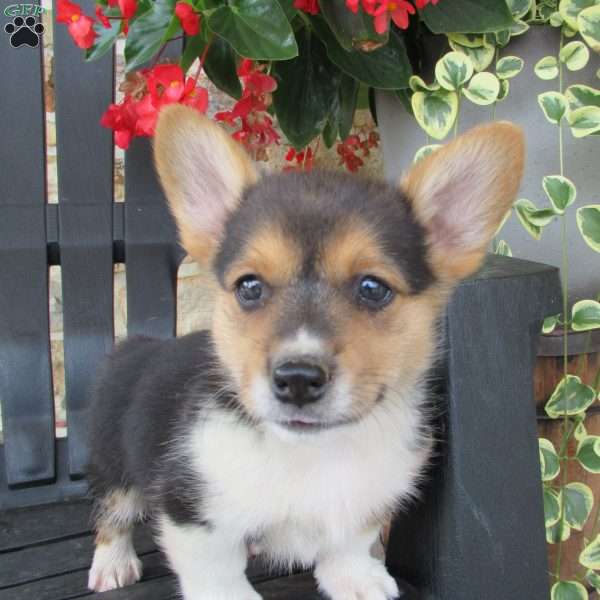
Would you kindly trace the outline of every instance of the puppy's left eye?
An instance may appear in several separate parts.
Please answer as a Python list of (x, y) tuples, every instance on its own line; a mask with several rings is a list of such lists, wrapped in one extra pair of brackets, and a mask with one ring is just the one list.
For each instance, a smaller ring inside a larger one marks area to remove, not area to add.
[(393, 298), (393, 293), (389, 286), (374, 276), (366, 276), (359, 280), (357, 294), (359, 303), (360, 303), (372, 309), (380, 309), (387, 305)]
[(257, 277), (253, 275), (248, 275), (239, 279), (236, 283), (236, 294), (240, 303), (243, 307), (250, 308), (254, 307), (261, 303), (265, 298), (267, 290), (266, 285)]

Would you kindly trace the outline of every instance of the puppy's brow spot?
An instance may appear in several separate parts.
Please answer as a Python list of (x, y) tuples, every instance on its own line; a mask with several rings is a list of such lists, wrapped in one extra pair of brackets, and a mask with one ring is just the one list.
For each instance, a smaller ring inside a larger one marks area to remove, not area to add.
[(405, 293), (410, 293), (410, 286), (392, 259), (385, 254), (371, 228), (365, 223), (355, 220), (350, 224), (336, 232), (325, 242), (320, 261), (320, 267), (325, 277), (337, 285), (345, 283), (358, 275), (367, 273), (380, 276), (391, 284), (398, 290)]
[(298, 273), (302, 263), (302, 251), (296, 241), (286, 236), (279, 226), (271, 224), (262, 228), (248, 238), (238, 250), (227, 270), (224, 281), (226, 287), (231, 288), (239, 277), (251, 273), (258, 275), (272, 286), (284, 286)]

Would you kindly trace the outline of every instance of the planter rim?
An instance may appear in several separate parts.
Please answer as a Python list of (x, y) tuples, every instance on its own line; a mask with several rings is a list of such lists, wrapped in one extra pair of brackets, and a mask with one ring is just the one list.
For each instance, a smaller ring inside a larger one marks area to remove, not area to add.
[[(568, 339), (569, 343), (568, 356), (600, 352), (600, 329), (587, 331), (577, 332), (568, 332)], [(563, 355), (563, 339), (562, 335), (552, 334), (540, 335), (537, 356), (555, 357)]]

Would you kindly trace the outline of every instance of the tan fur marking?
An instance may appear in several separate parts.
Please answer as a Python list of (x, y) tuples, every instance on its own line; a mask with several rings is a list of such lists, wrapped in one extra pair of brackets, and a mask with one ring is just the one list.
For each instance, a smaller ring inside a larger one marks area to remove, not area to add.
[(483, 259), (486, 247), (515, 198), (522, 177), (524, 162), (524, 142), (521, 130), (508, 122), (498, 122), (474, 128), (415, 164), (401, 180), (401, 187), (413, 204), (416, 215), (427, 231), (432, 265), (439, 276), (451, 280), (463, 278), (477, 269)]
[(245, 187), (257, 181), (258, 176), (249, 158), (241, 146), (232, 140), (224, 130), (194, 109), (180, 105), (172, 105), (161, 110), (156, 130), (154, 145), (155, 164), (172, 211), (178, 226), (182, 245), (189, 254), (202, 263), (207, 263), (214, 253), (227, 213), (235, 208)]
[(328, 238), (325, 243), (320, 260), (321, 270), (325, 278), (329, 280), (334, 286), (339, 286), (362, 274), (369, 274), (383, 279), (397, 291), (401, 293), (407, 293), (411, 290), (408, 284), (396, 267), (377, 244), (374, 234), (366, 224), (354, 221), (341, 228)]
[(280, 287), (288, 283), (296, 273), (300, 270), (302, 261), (302, 251), (294, 241), (285, 236), (284, 232), (272, 223), (266, 228), (261, 230), (248, 240), (243, 255), (237, 259), (228, 271), (225, 277), (225, 283), (227, 288), (231, 289), (240, 277), (247, 274), (257, 274), (272, 287)]

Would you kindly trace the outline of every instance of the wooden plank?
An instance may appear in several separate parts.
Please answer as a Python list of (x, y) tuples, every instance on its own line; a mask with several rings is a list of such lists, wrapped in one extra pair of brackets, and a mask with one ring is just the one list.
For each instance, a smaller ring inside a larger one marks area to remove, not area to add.
[[(86, 420), (89, 386), (95, 370), (89, 366), (97, 365), (113, 345), (113, 253), (112, 230), (113, 174), (113, 146), (112, 133), (99, 125), (100, 117), (113, 100), (113, 55), (109, 53), (99, 60), (86, 64), (82, 59), (81, 50), (74, 44), (65, 27), (54, 22), (57, 159), (59, 191), (59, 236), (62, 277), (66, 407), (67, 411), (69, 456), (69, 471), (72, 476), (82, 476), (87, 463)], [(93, 0), (83, 0), (83, 10), (92, 13), (95, 5)]]
[[(125, 249), (126, 264), (128, 335), (144, 334), (163, 338), (174, 337), (176, 329), (176, 282), (178, 266), (183, 256), (178, 246), (176, 228), (169, 212), (153, 166), (153, 161), (150, 140), (143, 138), (134, 139), (126, 154), (125, 165)], [(177, 58), (182, 50), (182, 42), (172, 42), (167, 47), (162, 57)]]
[[(77, 598), (83, 596), (94, 596), (87, 588), (88, 576), (88, 568), (81, 569), (58, 576), (51, 576), (33, 582), (29, 582), (0, 591), (0, 600), (52, 600), (72, 598)], [(170, 572), (165, 563), (164, 557), (158, 552), (152, 552), (140, 557), (143, 563), (143, 582), (154, 580), (161, 577), (170, 576)]]
[(125, 245), (127, 292), (128, 335), (143, 334), (166, 338), (175, 336), (176, 316), (176, 277), (181, 255), (178, 249), (176, 229), (155, 174), (150, 167), (152, 160), (150, 145), (146, 139), (137, 139), (127, 153), (125, 179), (126, 198), (125, 209)]
[[(89, 568), (93, 555), (93, 536), (88, 533), (44, 545), (27, 547), (22, 550), (8, 553), (2, 555), (2, 570), (0, 570), (0, 588), (15, 586), (56, 575)], [(135, 530), (134, 543), (137, 552), (141, 554), (148, 553), (156, 549), (149, 527), (141, 526)]]
[(466, 600), (521, 598), (547, 600), (549, 593), (533, 387), (533, 365), (542, 317), (559, 311), (559, 283), (557, 269), (496, 256), (488, 269), (459, 287), (448, 309), (447, 324), (448, 349), (447, 353), (445, 415), (439, 426), (445, 435), (432, 476), (423, 493), (423, 501), (395, 520), (388, 552), (388, 561), (394, 572), (402, 573), (412, 583), (436, 597)]
[[(1, 479), (11, 486), (50, 480), (54, 477), (54, 429), (48, 317), (48, 290), (44, 214), (45, 192), (45, 162), (42, 48), (13, 48), (6, 39), (0, 46), (0, 61), (3, 73), (3, 107), (0, 113), (0, 129), (4, 143), (0, 144), (0, 261), (0, 340), (0, 395), (3, 411), (5, 465), (0, 466), (3, 473)], [(5, 489), (0, 489), (0, 499), (9, 492)]]
[(91, 511), (91, 504), (88, 500), (77, 502), (67, 502), (0, 512), (0, 554), (34, 545), (39, 545), (50, 541), (81, 534), (90, 531), (91, 527), (90, 515)]

